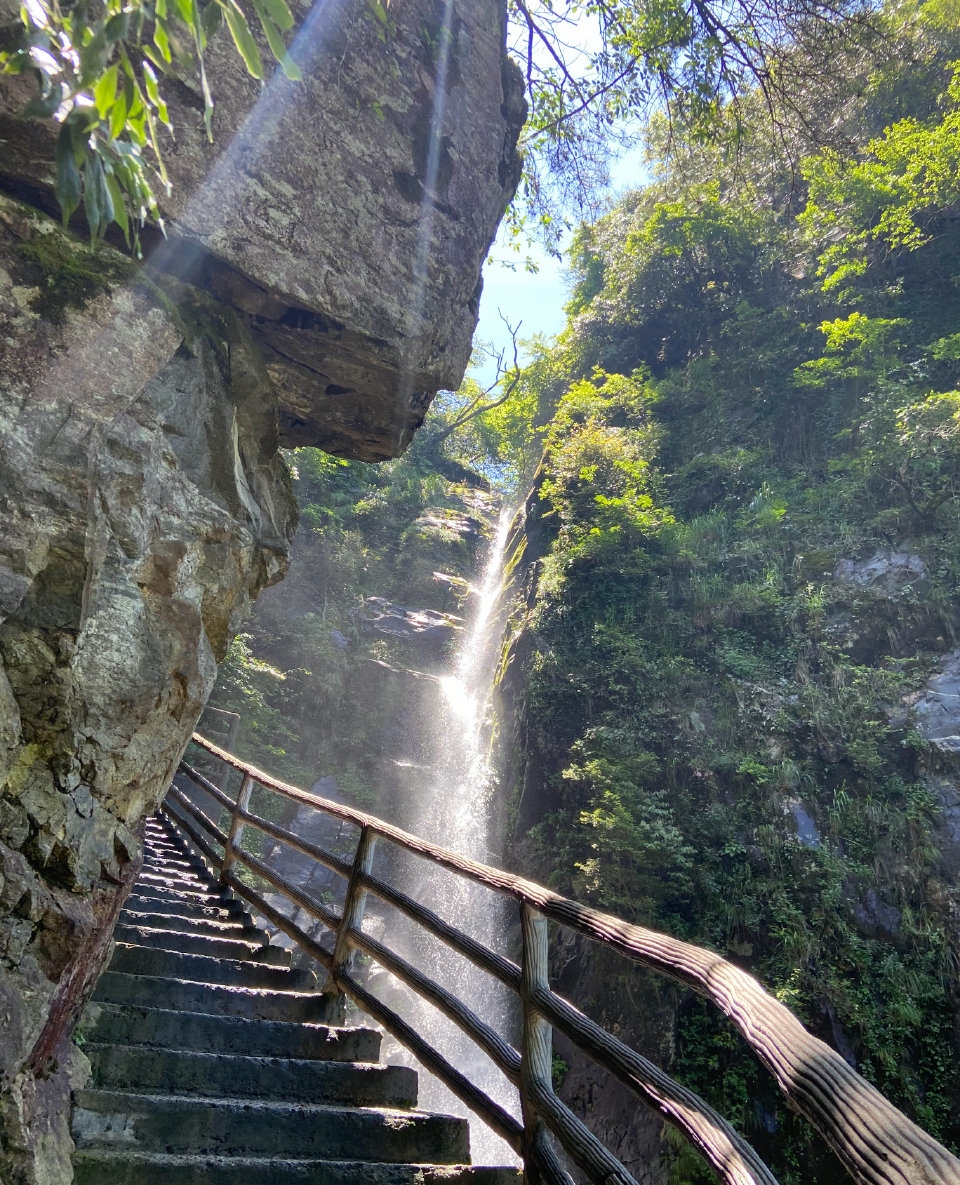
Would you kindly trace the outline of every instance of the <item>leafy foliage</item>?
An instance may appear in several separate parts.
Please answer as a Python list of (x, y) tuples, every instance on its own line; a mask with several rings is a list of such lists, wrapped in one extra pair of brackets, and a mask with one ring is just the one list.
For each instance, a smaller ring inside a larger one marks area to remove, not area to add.
[[(98, 240), (115, 221), (130, 245), (136, 242), (139, 229), (149, 218), (161, 223), (155, 187), (169, 185), (161, 153), (159, 129), (172, 127), (160, 85), (179, 72), (199, 74), (204, 100), (204, 120), (210, 136), (213, 101), (204, 66), (206, 44), (224, 22), (251, 76), (263, 78), (263, 60), (243, 9), (233, 0), (88, 0), (62, 7), (54, 0), (25, 0), (21, 10), (22, 32), (14, 46), (0, 50), (0, 73), (34, 72), (39, 90), (23, 114), (28, 117), (54, 119), (60, 126), (56, 147), (56, 193), (65, 224), (82, 204), (92, 239)], [(270, 49), (289, 78), (300, 79), (299, 70), (287, 51), (282, 36), (294, 26), (286, 0), (250, 0)]]
[[(761, 153), (767, 133), (744, 125), (745, 158), (738, 175), (723, 144), (672, 146), (654, 183), (578, 233), (573, 254), (574, 285), (568, 326), (523, 377), (539, 408), (555, 407), (527, 523), (537, 588), (521, 610), (521, 654), (532, 649), (522, 734), (530, 741), (513, 858), (558, 886), (639, 921), (715, 948), (749, 967), (811, 1026), (935, 1136), (957, 1147), (960, 1086), (953, 1022), (958, 951), (932, 755), (904, 704), (960, 635), (960, 513), (957, 454), (960, 420), (955, 89), (939, 39), (919, 64), (886, 63), (884, 76), (852, 79), (841, 117), (855, 154), (852, 164), (807, 139), (799, 194), (787, 155)], [(683, 999), (677, 1009), (676, 1071), (742, 1127), (783, 1182), (840, 1182), (844, 1173), (789, 1113), (732, 1030), (699, 1001)], [(909, 577), (862, 578), (857, 564), (900, 555), (921, 566)], [(631, 975), (613, 976), (597, 1009), (620, 1018)], [(683, 1154), (672, 1163), (676, 1185), (710, 1179)]]

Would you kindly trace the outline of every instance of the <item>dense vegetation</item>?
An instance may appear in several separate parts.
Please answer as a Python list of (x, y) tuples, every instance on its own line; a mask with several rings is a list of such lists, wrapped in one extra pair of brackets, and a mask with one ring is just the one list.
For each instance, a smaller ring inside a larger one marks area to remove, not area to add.
[[(546, 452), (535, 482), (525, 560), (539, 556), (536, 596), (517, 625), (532, 644), (524, 711), (537, 752), (525, 757), (543, 775), (538, 802), (523, 801), (515, 857), (566, 891), (625, 916), (709, 945), (742, 961), (909, 1114), (954, 1148), (959, 1144), (955, 895), (939, 855), (937, 763), (902, 702), (957, 643), (960, 576), (960, 77), (950, 64), (960, 53), (956, 8), (933, 4), (889, 14), (901, 61), (849, 79), (850, 91), (833, 114), (836, 148), (807, 149), (799, 131), (788, 145), (740, 112), (739, 151), (668, 141), (662, 127), (650, 131), (658, 177), (576, 236), (568, 328), (528, 367), (523, 394), (545, 427)], [(737, 1041), (697, 1002), (685, 1001), (676, 1022), (677, 1072), (745, 1128), (785, 1182), (843, 1179), (779, 1104)], [(682, 1156), (673, 1169), (676, 1182), (699, 1182), (701, 1170)], [(857, 578), (855, 564), (879, 554), (883, 579)], [(807, 115), (815, 119), (820, 95), (810, 92)]]

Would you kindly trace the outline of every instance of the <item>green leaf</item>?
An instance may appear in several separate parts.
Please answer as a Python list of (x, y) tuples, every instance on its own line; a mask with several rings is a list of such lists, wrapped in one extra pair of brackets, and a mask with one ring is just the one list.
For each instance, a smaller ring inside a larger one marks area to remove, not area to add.
[(302, 76), (299, 69), (290, 57), (279, 31), (273, 23), (265, 8), (264, 0), (253, 0), (253, 4), (265, 33), (271, 51), (281, 66), (286, 76), (293, 81), (302, 81)]
[(68, 125), (64, 123), (58, 136), (55, 149), (56, 176), (55, 185), (55, 195), (60, 207), (64, 226), (68, 224), (73, 212), (78, 208), (81, 198), (81, 181), (74, 154), (71, 133)]
[(153, 40), (164, 61), (170, 63), (172, 59), (168, 33), (166, 27), (165, 21), (160, 17), (159, 12), (155, 23)]
[(219, 30), (223, 22), (223, 10), (219, 4), (215, 2), (211, 2), (206, 7), (203, 12), (201, 19), (201, 24), (205, 34), (208, 39), (215, 35)]
[(110, 17), (105, 25), (104, 34), (107, 41), (112, 42), (124, 40), (129, 36), (130, 28), (130, 11), (123, 11)]
[(285, 0), (263, 0), (263, 5), (269, 17), (281, 31), (288, 31), (294, 26), (294, 18)]
[(80, 52), (80, 66), (79, 71), (80, 81), (82, 86), (90, 85), (98, 79), (106, 68), (110, 48), (107, 41), (103, 27), (96, 30), (90, 41)]
[(97, 159), (97, 167), (94, 173), (94, 181), (98, 190), (98, 202), (101, 212), (101, 236), (115, 219), (115, 211), (113, 201), (102, 160)]
[(87, 160), (83, 170), (83, 194), (84, 208), (91, 236), (91, 241), (96, 242), (99, 238), (103, 212), (100, 200), (100, 189), (95, 178), (96, 171), (102, 167), (98, 158), (94, 157)]
[(119, 70), (119, 63), (114, 63), (102, 76), (93, 89), (94, 104), (101, 119), (105, 119), (113, 105), (117, 90)]
[(64, 101), (68, 93), (66, 84), (58, 82), (54, 84), (46, 94), (34, 98), (27, 104), (22, 113), (25, 118), (47, 119), (53, 116)]
[(223, 6), (227, 23), (236, 46), (251, 76), (259, 80), (263, 79), (263, 71), (262, 62), (259, 50), (254, 40), (245, 17), (234, 0), (226, 0)]
[(146, 91), (149, 99), (155, 106), (159, 106), (161, 102), (157, 76), (153, 69), (147, 62), (142, 62), (142, 72)]
[(111, 173), (106, 176), (106, 182), (113, 205), (113, 216), (123, 234), (128, 247), (131, 245), (130, 226), (123, 192), (118, 178), (115, 174)]
[(127, 122), (128, 110), (128, 105), (125, 88), (115, 99), (110, 116), (110, 134), (113, 139), (118, 139), (123, 132)]

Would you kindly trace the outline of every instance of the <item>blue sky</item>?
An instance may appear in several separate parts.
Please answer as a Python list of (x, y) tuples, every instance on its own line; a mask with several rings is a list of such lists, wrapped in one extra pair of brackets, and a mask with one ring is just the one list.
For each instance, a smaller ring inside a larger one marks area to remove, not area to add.
[[(523, 256), (504, 248), (498, 237), (484, 270), (484, 283), (475, 342), (490, 341), (499, 349), (508, 350), (507, 362), (512, 361), (509, 334), (500, 317), (501, 311), (511, 324), (521, 323), (519, 337), (523, 339), (538, 334), (554, 336), (564, 325), (563, 305), (567, 302), (569, 289), (564, 263), (550, 256), (533, 243), (526, 253), (537, 263), (539, 270), (533, 274), (523, 268)], [(647, 180), (642, 157), (642, 148), (638, 146), (610, 163), (611, 197), (642, 184)], [(491, 360), (471, 372), (484, 386), (494, 381), (496, 371)], [(517, 260), (517, 268), (512, 270), (498, 263), (498, 259)]]

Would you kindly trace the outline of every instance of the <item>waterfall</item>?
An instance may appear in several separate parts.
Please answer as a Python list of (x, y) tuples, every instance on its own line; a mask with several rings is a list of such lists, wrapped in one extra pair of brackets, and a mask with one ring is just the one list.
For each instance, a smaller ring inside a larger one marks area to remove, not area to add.
[[(432, 735), (433, 763), (406, 805), (405, 814), (412, 832), (480, 862), (499, 862), (498, 837), (493, 834), (494, 772), (490, 765), (488, 712), (499, 655), (502, 618), (498, 610), (506, 544), (512, 515), (504, 509), (501, 513), (474, 599), (474, 609), (449, 673), (440, 678), (439, 711), (435, 706), (422, 724)], [(450, 950), (397, 918), (391, 924), (388, 943), (451, 991), (508, 1039), (514, 1036), (513, 1000), (506, 988)], [(506, 954), (506, 903), (491, 891), (417, 860), (410, 860), (402, 873), (418, 899), (490, 948)], [(507, 1110), (520, 1115), (515, 1089), (462, 1031), (425, 1003), (409, 998), (403, 1012), (446, 1057)], [(432, 1077), (421, 1071), (421, 1106), (467, 1116), (470, 1120), (473, 1164), (517, 1164), (514, 1152)]]

